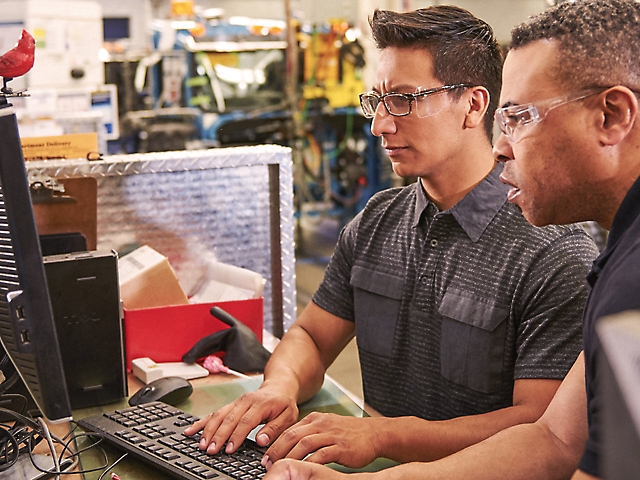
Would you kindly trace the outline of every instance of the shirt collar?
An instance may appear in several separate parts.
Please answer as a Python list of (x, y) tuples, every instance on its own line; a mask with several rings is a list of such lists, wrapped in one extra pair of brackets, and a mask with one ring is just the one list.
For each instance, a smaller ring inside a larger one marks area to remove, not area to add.
[(608, 238), (607, 247), (611, 246), (615, 246), (626, 231), (634, 222), (640, 214), (640, 178), (638, 178), (627, 193), (614, 217)]
[[(509, 186), (502, 183), (499, 178), (504, 165), (500, 162), (475, 188), (450, 209), (441, 213), (451, 213), (472, 241), (476, 243), (497, 213), (507, 200), (507, 194)], [(419, 179), (416, 184), (417, 194), (416, 208), (414, 213), (413, 226), (417, 226), (424, 211), (430, 203)]]
[(616, 213), (609, 232), (606, 248), (602, 252), (593, 262), (592, 270), (587, 277), (588, 282), (593, 286), (598, 276), (602, 270), (621, 239), (629, 228), (640, 215), (640, 178), (638, 178), (627, 193)]

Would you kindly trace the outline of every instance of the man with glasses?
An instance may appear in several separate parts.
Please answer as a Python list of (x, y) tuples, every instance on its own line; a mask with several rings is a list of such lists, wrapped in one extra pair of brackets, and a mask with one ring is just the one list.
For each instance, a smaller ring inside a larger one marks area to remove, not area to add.
[[(593, 220), (610, 230), (607, 247), (594, 263), (588, 278), (591, 289), (584, 313), (584, 355), (580, 355), (544, 414), (537, 422), (505, 429), (491, 438), (441, 460), (426, 464), (414, 463), (366, 476), (366, 480), (423, 479), (511, 479), (594, 479), (608, 474), (602, 468), (602, 403), (604, 371), (599, 370), (597, 358), (601, 353), (595, 330), (596, 323), (602, 317), (629, 310), (640, 310), (640, 120), (638, 116), (640, 91), (640, 2), (629, 0), (583, 0), (562, 3), (518, 26), (512, 32), (511, 49), (505, 61), (501, 105), (495, 116), (503, 134), (494, 147), (495, 158), (505, 164), (500, 180), (510, 185), (509, 200), (521, 207), (526, 218), (535, 225)], [(305, 462), (277, 462), (266, 478), (271, 479), (301, 480), (342, 478), (337, 472)], [(638, 472), (627, 472), (627, 478), (638, 478)], [(628, 455), (638, 455), (631, 445)]]
[[(535, 421), (541, 415), (580, 351), (580, 319), (586, 296), (585, 276), (598, 249), (579, 226), (535, 228), (526, 221), (517, 207), (507, 202), (507, 187), (498, 180), (502, 168), (493, 159), (491, 143), (493, 116), (500, 89), (502, 58), (491, 28), (465, 10), (451, 6), (436, 6), (408, 13), (376, 11), (370, 21), (374, 38), (381, 51), (374, 88), (360, 97), (364, 115), (373, 119), (371, 131), (379, 137), (397, 175), (419, 179), (414, 185), (377, 193), (358, 216), (343, 229), (322, 283), (310, 303), (284, 337), (267, 366), (263, 386), (194, 425), (189, 434), (204, 428), (200, 447), (216, 453), (228, 438), (227, 451), (233, 450), (257, 424), (266, 423), (255, 436), (259, 445), (273, 442), (262, 461), (266, 466), (286, 456), (321, 463), (334, 462), (360, 468), (380, 456), (403, 462), (440, 458), (477, 442), (511, 425)], [(380, 418), (352, 418), (316, 413), (297, 423), (297, 406), (320, 389), (326, 369), (355, 334), (357, 340), (366, 402), (385, 416)]]

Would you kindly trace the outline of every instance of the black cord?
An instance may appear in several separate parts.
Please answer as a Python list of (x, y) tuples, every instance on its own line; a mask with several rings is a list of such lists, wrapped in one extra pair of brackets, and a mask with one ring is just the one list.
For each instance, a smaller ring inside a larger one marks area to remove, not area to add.
[(31, 419), (17, 412), (4, 408), (0, 408), (0, 414), (13, 420), (14, 424), (0, 424), (0, 472), (5, 471), (12, 467), (17, 461), (20, 453), (29, 451), (42, 440), (39, 425)]
[[(15, 465), (21, 453), (28, 454), (34, 467), (40, 472), (52, 475), (71, 474), (81, 475), (88, 473), (102, 471), (102, 477), (116, 464), (122, 460), (126, 455), (119, 458), (114, 462), (110, 464), (106, 451), (100, 445), (103, 441), (103, 436), (95, 433), (76, 433), (78, 426), (76, 422), (70, 421), (71, 428), (69, 432), (61, 439), (51, 435), (45, 423), (40, 424), (32, 418), (12, 410), (0, 407), (0, 415), (10, 419), (14, 423), (0, 423), (0, 472), (6, 471)], [(60, 468), (45, 469), (36, 464), (33, 455), (33, 448), (47, 437), (52, 456), (55, 456)], [(100, 453), (99, 466), (93, 468), (74, 471), (68, 471), (78, 465), (80, 454), (91, 449), (96, 449)], [(88, 438), (92, 443), (86, 447), (78, 448), (76, 441), (81, 438)], [(62, 451), (58, 454), (50, 447), (55, 443), (62, 445)], [(15, 395), (24, 399), (24, 405), (28, 404), (22, 395)], [(70, 465), (63, 460), (73, 460)]]
[(0, 454), (0, 472), (6, 471), (16, 463), (19, 453), (19, 444), (11, 432), (1, 428), (0, 431)]
[(115, 461), (110, 465), (105, 470), (100, 476), (98, 480), (102, 480), (109, 470), (110, 470), (121, 461), (129, 454), (127, 453), (125, 453), (122, 455)]
[(101, 465), (95, 468), (85, 469), (80, 471), (68, 472), (74, 474), (81, 474), (107, 470), (113, 466), (109, 464), (108, 456), (106, 452), (102, 447), (98, 446), (103, 442), (104, 438), (102, 435), (93, 432), (76, 434), (74, 433), (78, 426), (76, 422), (71, 421), (72, 429), (64, 438), (71, 437), (66, 443), (61, 442), (64, 446), (64, 447), (60, 455), (64, 454), (65, 450), (71, 452), (68, 445), (80, 438), (85, 438), (90, 439), (93, 443), (85, 447), (79, 449), (70, 456), (79, 458), (79, 455), (91, 449), (97, 449), (102, 456)]

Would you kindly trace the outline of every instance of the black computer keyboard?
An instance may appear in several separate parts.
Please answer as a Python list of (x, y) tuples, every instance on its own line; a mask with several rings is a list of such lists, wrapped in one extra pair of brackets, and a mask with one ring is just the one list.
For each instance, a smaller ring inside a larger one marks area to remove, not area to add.
[(197, 447), (200, 439), (199, 434), (191, 437), (185, 436), (182, 431), (199, 419), (161, 401), (149, 403), (79, 420), (78, 424), (86, 431), (99, 433), (107, 440), (123, 450), (151, 464), (176, 478), (192, 480), (213, 479), (237, 479), (244, 480), (261, 479), (267, 472), (260, 462), (266, 449), (259, 446), (250, 440), (246, 440), (240, 448), (232, 454), (219, 453), (211, 456)]

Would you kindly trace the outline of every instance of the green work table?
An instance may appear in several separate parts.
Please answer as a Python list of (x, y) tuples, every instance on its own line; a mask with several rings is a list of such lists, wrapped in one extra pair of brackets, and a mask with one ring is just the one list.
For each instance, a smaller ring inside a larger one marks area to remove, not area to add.
[[(257, 389), (262, 381), (262, 376), (247, 379), (243, 379), (207, 385), (200, 385), (195, 381), (194, 391), (189, 399), (177, 406), (180, 409), (199, 417), (203, 417), (231, 402), (243, 394)], [(322, 388), (314, 397), (299, 406), (301, 418), (313, 411), (326, 412), (349, 416), (361, 417), (369, 416), (330, 379), (326, 378)], [(167, 480), (171, 477), (132, 456), (127, 456), (110, 470), (118, 474), (122, 480), (145, 480), (153, 478), (155, 480)], [(96, 415), (115, 410), (128, 407), (127, 399), (120, 402), (100, 407), (94, 407), (73, 411), (74, 420)], [(104, 465), (105, 461), (98, 449), (93, 447), (80, 454), (80, 466), (84, 471)], [(100, 446), (106, 454), (110, 465), (124, 453), (103, 441)], [(386, 459), (378, 459), (360, 471), (376, 471), (391, 466), (396, 463)], [(81, 450), (93, 443), (85, 437), (79, 437), (77, 447)], [(85, 480), (97, 480), (104, 470), (84, 474)], [(330, 467), (347, 473), (355, 470), (332, 463)], [(111, 480), (108, 472), (102, 479)], [(76, 435), (83, 431), (78, 429)]]

